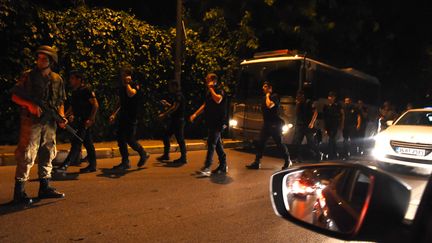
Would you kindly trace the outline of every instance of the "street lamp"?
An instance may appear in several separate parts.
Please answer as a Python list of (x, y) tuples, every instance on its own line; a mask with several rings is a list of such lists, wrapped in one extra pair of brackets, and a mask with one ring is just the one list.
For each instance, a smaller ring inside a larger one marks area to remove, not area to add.
[(178, 84), (179, 89), (181, 86), (181, 78), (182, 48), (182, 32), (183, 28), (182, 19), (182, 0), (177, 0), (177, 10), (176, 27), (175, 52), (175, 75), (174, 79)]

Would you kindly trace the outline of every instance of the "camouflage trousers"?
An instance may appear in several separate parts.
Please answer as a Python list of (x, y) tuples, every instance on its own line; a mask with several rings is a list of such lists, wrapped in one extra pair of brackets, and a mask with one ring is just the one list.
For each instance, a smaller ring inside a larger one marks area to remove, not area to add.
[(52, 161), (56, 155), (56, 124), (54, 121), (43, 124), (34, 120), (30, 117), (25, 116), (21, 116), (19, 142), (16, 150), (15, 151), (15, 156), (17, 164), (15, 178), (20, 181), (28, 181), (30, 170), (34, 164), (37, 157), (38, 160), (38, 175), (40, 179), (48, 179), (51, 177), (52, 165)]

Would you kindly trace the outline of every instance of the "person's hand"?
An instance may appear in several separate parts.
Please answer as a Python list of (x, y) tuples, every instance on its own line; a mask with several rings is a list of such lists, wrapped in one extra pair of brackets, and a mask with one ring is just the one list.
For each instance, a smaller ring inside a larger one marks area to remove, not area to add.
[(266, 93), (266, 97), (268, 97), (272, 94), (269, 92), (268, 92)]
[(197, 115), (193, 114), (191, 115), (189, 120), (191, 121), (189, 122), (193, 122), (195, 120), (196, 116)]
[(109, 123), (112, 124), (114, 123), (116, 117), (114, 114), (110, 116), (109, 119)]
[(131, 83), (132, 81), (132, 77), (130, 76), (125, 76), (123, 80), (123, 83), (125, 86)]
[(162, 104), (162, 105), (167, 106), (171, 105), (164, 99), (160, 101)]
[(89, 120), (86, 120), (84, 126), (85, 124), (85, 128), (89, 128), (90, 127), (94, 124), (95, 120), (91, 119), (87, 119)]
[(42, 109), (37, 105), (33, 104), (29, 106), (28, 107), (28, 111), (33, 115), (37, 117), (40, 117), (42, 114)]
[(67, 118), (69, 122), (73, 122), (74, 120), (74, 115), (71, 115)]
[(165, 119), (165, 115), (166, 114), (162, 113), (158, 115), (158, 120), (161, 121)]
[(58, 122), (58, 126), (63, 129), (65, 129), (68, 122), (68, 120), (67, 119), (63, 117), (63, 121), (62, 122)]
[(360, 125), (357, 125), (356, 128), (357, 131), (361, 130), (360, 129)]
[(313, 127), (314, 129), (314, 124), (312, 123), (311, 122), (308, 126), (308, 128), (312, 129)]
[(207, 81), (207, 85), (208, 89), (213, 89), (214, 87), (214, 82), (213, 81), (209, 81), (208, 83)]

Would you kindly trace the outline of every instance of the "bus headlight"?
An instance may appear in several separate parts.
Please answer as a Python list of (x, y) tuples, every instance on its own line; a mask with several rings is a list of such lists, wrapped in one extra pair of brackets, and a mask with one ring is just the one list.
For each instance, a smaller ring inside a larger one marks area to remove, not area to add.
[(289, 123), (291, 124), (287, 124), (282, 127), (282, 134), (284, 134), (288, 133), (288, 132), (293, 126), (293, 124)]
[(236, 127), (238, 125), (238, 121), (234, 119), (231, 119), (229, 122), (229, 126), (232, 127)]

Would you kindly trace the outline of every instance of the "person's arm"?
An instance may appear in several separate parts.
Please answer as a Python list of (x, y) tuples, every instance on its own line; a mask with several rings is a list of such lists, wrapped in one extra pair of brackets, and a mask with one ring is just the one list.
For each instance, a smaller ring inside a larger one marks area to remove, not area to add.
[(271, 93), (266, 93), (266, 104), (267, 108), (271, 109), (271, 108), (275, 106), (275, 104), (271, 99)]
[(40, 117), (42, 113), (42, 109), (37, 105), (32, 102), (22, 98), (20, 96), (13, 94), (12, 95), (11, 100), (18, 105), (25, 108), (26, 109), (33, 115)]
[(169, 107), (169, 109), (159, 115), (159, 118), (163, 118), (169, 115), (178, 109), (179, 105), (179, 103), (178, 102), (174, 102), (172, 106)]
[(99, 105), (97, 100), (96, 97), (93, 97), (89, 99), (89, 103), (91, 104), (92, 108), (91, 113), (88, 119), (85, 123), (85, 126), (88, 127), (89, 127), (94, 124), (96, 116), (96, 114), (99, 108)]
[(190, 116), (190, 121), (193, 122), (197, 116), (198, 116), (202, 113), (204, 109), (206, 104), (204, 104), (206, 103), (202, 104), (198, 110)]
[(109, 118), (109, 122), (112, 123), (113, 123), (116, 117), (118, 112), (120, 111), (121, 107), (119, 106), (112, 114)]
[(356, 129), (359, 130), (361, 126), (362, 120), (360, 114), (357, 114), (357, 124)]
[(345, 113), (343, 109), (341, 107), (340, 112), (340, 118), (341, 130), (345, 129), (344, 128), (345, 117)]
[(137, 89), (133, 88), (130, 84), (127, 84), (126, 87), (127, 96), (130, 97), (132, 97), (137, 94)]
[(313, 128), (317, 118), (318, 114), (317, 109), (314, 109), (314, 110), (311, 121), (310, 122), (308, 127), (311, 129)]
[(217, 94), (215, 91), (213, 87), (209, 87), (209, 91), (214, 102), (217, 102), (215, 103), (220, 104), (223, 99), (223, 96), (221, 94)]
[(64, 105), (62, 102), (57, 109), (58, 114), (63, 118), (63, 122), (58, 122), (59, 127), (63, 129), (65, 128), (67, 123), (68, 123), (68, 120), (65, 118)]

